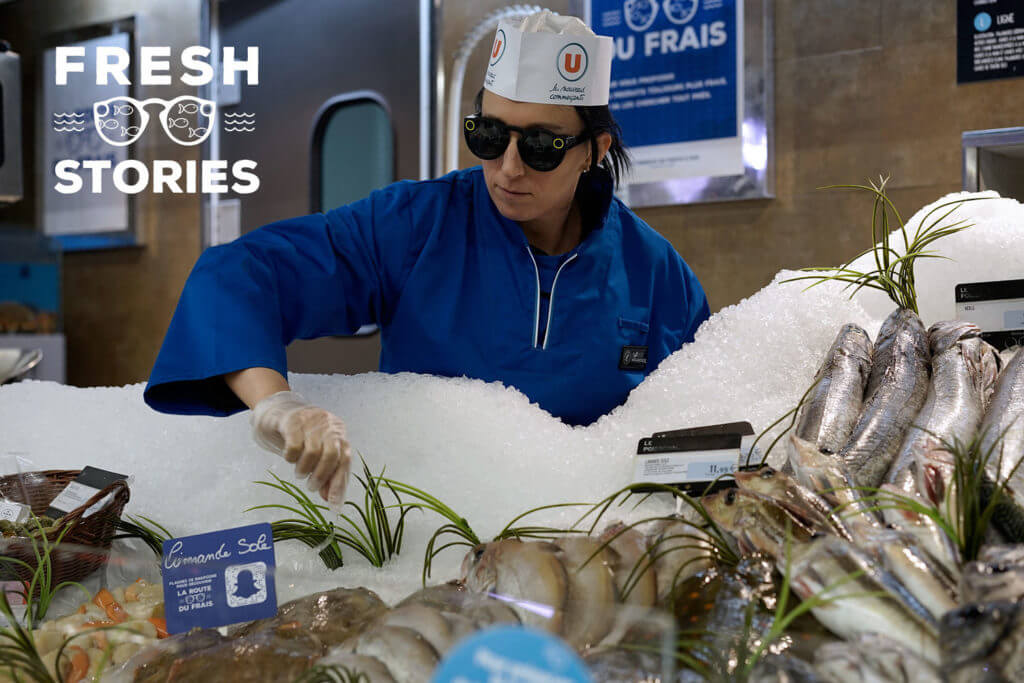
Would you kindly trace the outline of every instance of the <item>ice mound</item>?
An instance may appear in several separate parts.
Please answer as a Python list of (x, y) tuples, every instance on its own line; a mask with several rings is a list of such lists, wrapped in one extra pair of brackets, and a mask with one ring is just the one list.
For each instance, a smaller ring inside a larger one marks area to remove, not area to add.
[[(838, 283), (805, 290), (806, 283), (781, 283), (796, 273), (782, 271), (765, 289), (713, 316), (700, 330), (695, 341), (668, 358), (619, 408), (587, 428), (568, 428), (512, 389), (475, 380), (372, 373), (358, 376), (292, 375), (293, 388), (345, 419), (352, 442), (376, 473), (386, 465), (388, 475), (428, 491), (466, 517), (482, 538), (489, 538), (521, 511), (552, 503), (595, 502), (629, 482), (637, 439), (657, 430), (743, 419), (762, 430), (797, 403), (841, 324), (858, 322), (874, 337), (893, 305), (882, 295), (867, 291), (852, 302)], [(162, 415), (142, 403), (142, 386), (82, 389), (41, 382), (26, 382), (0, 388), (0, 456), (14, 452), (44, 468), (76, 468), (89, 464), (135, 475), (127, 513), (150, 516), (181, 535), (282, 517), (266, 511), (245, 513), (246, 507), (285, 500), (280, 494), (252, 483), (271, 470), (287, 480), (291, 467), (252, 444), (247, 413), (224, 419)], [(1014, 200), (994, 199), (964, 204), (956, 213), (977, 225), (934, 246), (956, 261), (922, 260), (917, 271), (922, 314), (926, 325), (953, 316), (953, 287), (957, 282), (1019, 277), (1024, 273), (1024, 208)], [(391, 602), (418, 588), (426, 539), (443, 521), (431, 514), (411, 514), (401, 557), (378, 570), (347, 550), (345, 567), (330, 573), (306, 547), (294, 541), (277, 544), (278, 564), (291, 580), (278, 583), (282, 600), (330, 585), (367, 586)], [(432, 582), (455, 578), (463, 553), (453, 548), (437, 558)], [(583, 509), (556, 509), (527, 519), (531, 523), (570, 524)], [(623, 508), (612, 512), (621, 517), (671, 509), (668, 500), (650, 501), (641, 512)], [(360, 486), (352, 484), (349, 499), (362, 499)], [(928, 206), (907, 222), (913, 227)]]

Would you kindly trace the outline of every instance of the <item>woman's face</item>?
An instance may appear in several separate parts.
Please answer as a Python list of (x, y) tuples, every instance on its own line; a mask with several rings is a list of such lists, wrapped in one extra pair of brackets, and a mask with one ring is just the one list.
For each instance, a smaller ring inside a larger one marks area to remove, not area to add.
[[(504, 155), (492, 160), (481, 160), (484, 176), (489, 194), (503, 216), (521, 223), (534, 220), (555, 212), (560, 213), (567, 211), (572, 201), (580, 174), (590, 167), (590, 142), (584, 142), (568, 150), (560, 165), (553, 170), (544, 172), (534, 170), (523, 163), (517, 150), (518, 133), (513, 131)], [(585, 126), (573, 106), (518, 102), (484, 90), (481, 113), (485, 116), (497, 119), (508, 125), (522, 128), (541, 127), (562, 135), (580, 135)]]

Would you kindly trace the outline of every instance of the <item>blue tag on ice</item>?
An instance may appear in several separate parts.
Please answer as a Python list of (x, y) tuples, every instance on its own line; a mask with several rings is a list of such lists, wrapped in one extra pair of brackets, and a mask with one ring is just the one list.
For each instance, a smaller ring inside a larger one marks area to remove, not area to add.
[(553, 683), (591, 683), (592, 679), (579, 657), (562, 641), (546, 632), (519, 626), (503, 626), (485, 630), (461, 642), (444, 659), (431, 679), (432, 683), (459, 683), (499, 681), (543, 681)]
[(274, 581), (275, 563), (271, 525), (264, 523), (166, 540), (163, 544), (162, 573), (167, 629), (170, 634), (184, 632), (194, 627), (210, 628), (275, 616), (277, 612), (277, 600)]

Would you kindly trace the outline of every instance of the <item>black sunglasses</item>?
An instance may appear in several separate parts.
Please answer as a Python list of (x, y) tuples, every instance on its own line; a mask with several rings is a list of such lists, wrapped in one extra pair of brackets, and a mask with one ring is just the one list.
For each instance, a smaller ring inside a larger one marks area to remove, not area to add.
[(519, 133), (517, 148), (520, 157), (527, 166), (538, 171), (552, 171), (563, 161), (566, 151), (590, 138), (588, 131), (576, 136), (560, 135), (539, 127), (533, 127), (525, 129), (508, 125), (499, 120), (478, 114), (474, 114), (464, 117), (464, 135), (469, 150), (477, 157), (486, 160), (493, 160), (503, 155), (511, 139), (510, 130)]

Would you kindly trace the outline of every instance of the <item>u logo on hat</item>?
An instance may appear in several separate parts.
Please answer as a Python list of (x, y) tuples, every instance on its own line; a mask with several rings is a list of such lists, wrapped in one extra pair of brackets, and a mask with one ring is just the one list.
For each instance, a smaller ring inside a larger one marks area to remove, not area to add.
[(588, 67), (589, 58), (585, 48), (579, 43), (574, 42), (566, 45), (561, 49), (556, 58), (556, 64), (559, 74), (565, 79), (569, 81), (576, 81), (583, 77)]
[(503, 30), (499, 29), (495, 38), (490, 57), (490, 66), (493, 66), (502, 59), (505, 49), (507, 40)]

